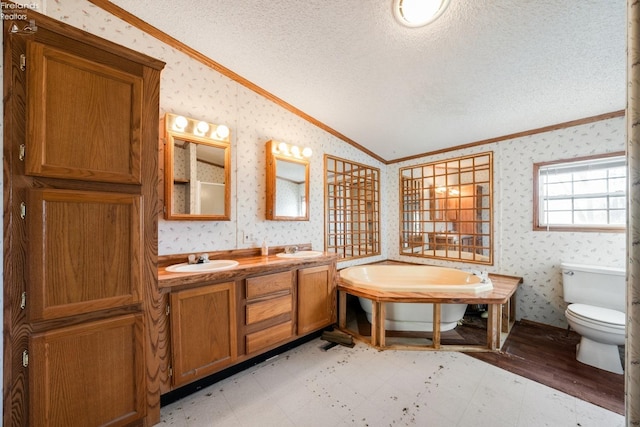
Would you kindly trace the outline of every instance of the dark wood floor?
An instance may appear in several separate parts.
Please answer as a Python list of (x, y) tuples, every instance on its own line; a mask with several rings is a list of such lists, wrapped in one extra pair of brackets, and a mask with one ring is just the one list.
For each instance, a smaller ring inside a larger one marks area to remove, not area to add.
[[(524, 321), (516, 322), (500, 352), (467, 352), (468, 355), (594, 404), (620, 414), (624, 414), (624, 376), (607, 372), (578, 362), (575, 358), (575, 347), (581, 338), (578, 334), (560, 328)], [(477, 314), (470, 311), (465, 317), (464, 324), (451, 331), (442, 333), (442, 344), (483, 344), (486, 340), (486, 321)], [(348, 302), (350, 315), (355, 316), (360, 334), (364, 336), (370, 335), (370, 326), (358, 304), (356, 300)], [(407, 336), (418, 337), (422, 335), (387, 331), (387, 336)], [(422, 333), (426, 337), (429, 333)]]
[(580, 335), (562, 329), (524, 321), (516, 323), (499, 353), (467, 353), (471, 356), (584, 400), (617, 413), (624, 415), (624, 376), (612, 373), (580, 363), (575, 358), (575, 346), (580, 340)]

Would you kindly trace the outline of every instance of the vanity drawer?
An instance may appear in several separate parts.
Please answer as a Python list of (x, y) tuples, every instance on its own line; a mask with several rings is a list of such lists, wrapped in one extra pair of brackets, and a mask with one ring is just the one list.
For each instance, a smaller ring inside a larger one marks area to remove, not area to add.
[(245, 320), (247, 326), (256, 323), (287, 313), (291, 313), (293, 308), (292, 295), (288, 293), (287, 295), (249, 304), (246, 307), (246, 316)]
[(246, 335), (245, 340), (247, 354), (250, 354), (278, 343), (279, 342), (286, 340), (292, 336), (292, 321), (287, 322), (253, 333)]
[(248, 300), (275, 293), (288, 290), (290, 293), (293, 285), (293, 271), (286, 271), (280, 273), (270, 274), (246, 279), (246, 297)]

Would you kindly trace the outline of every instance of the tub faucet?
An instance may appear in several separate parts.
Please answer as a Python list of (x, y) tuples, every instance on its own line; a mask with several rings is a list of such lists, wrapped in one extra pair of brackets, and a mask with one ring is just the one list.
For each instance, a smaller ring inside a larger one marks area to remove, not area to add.
[(298, 246), (289, 246), (285, 248), (285, 253), (289, 254), (293, 254), (297, 252), (298, 250)]
[(488, 272), (486, 271), (482, 271), (480, 274), (481, 282), (483, 283), (487, 283), (489, 281)]
[(481, 279), (481, 283), (488, 283), (489, 279), (487, 271), (473, 270), (463, 270), (470, 274), (466, 277), (466, 283), (469, 283), (472, 276), (477, 276)]

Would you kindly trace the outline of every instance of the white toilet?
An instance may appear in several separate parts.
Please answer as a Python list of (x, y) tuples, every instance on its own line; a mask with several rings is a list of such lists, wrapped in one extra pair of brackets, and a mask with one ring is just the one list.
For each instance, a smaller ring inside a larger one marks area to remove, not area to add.
[(567, 263), (561, 263), (564, 300), (569, 304), (565, 312), (567, 320), (571, 328), (581, 335), (581, 340), (577, 347), (577, 361), (605, 370), (619, 374), (623, 373), (618, 347), (625, 344), (626, 302), (626, 282), (624, 269)]

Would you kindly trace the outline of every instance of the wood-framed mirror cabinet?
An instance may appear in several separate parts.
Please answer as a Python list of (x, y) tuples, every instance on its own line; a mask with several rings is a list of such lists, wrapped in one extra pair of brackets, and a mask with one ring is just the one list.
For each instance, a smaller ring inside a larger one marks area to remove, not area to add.
[(183, 116), (167, 113), (164, 118), (165, 140), (165, 218), (169, 220), (230, 220), (231, 194), (231, 155), (230, 132), (226, 126), (213, 124)]
[(400, 190), (400, 255), (453, 260), (474, 263), (492, 265), (492, 151), (443, 161), (404, 167), (399, 170)]
[(266, 220), (307, 221), (309, 217), (309, 158), (312, 153), (310, 148), (301, 148), (297, 146), (273, 140), (268, 140), (265, 147), (266, 153)]

